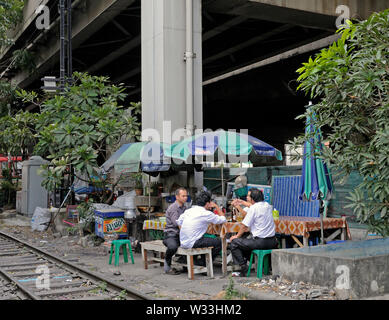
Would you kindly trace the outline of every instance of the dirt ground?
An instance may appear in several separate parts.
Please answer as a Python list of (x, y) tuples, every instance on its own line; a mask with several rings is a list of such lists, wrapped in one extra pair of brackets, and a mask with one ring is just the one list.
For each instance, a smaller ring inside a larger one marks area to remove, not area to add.
[(214, 268), (214, 279), (202, 274), (195, 274), (195, 280), (189, 280), (186, 272), (176, 275), (164, 275), (163, 268), (159, 264), (151, 265), (148, 270), (144, 269), (141, 254), (134, 252), (135, 263), (125, 263), (121, 254), (119, 266), (109, 265), (109, 254), (108, 243), (100, 240), (93, 236), (86, 236), (74, 235), (62, 237), (58, 234), (54, 234), (50, 229), (44, 232), (31, 231), (30, 218), (16, 214), (12, 214), (4, 220), (4, 213), (2, 219), (0, 216), (0, 230), (20, 239), (88, 269), (101, 274), (125, 286), (136, 290), (155, 299), (170, 300), (216, 300), (226, 299), (226, 292), (233, 293), (231, 297), (236, 299), (277, 300), (337, 300), (336, 294), (331, 289), (304, 283), (293, 283), (275, 276), (265, 276), (260, 280), (256, 278), (254, 270), (249, 278), (232, 278), (232, 288), (230, 276), (223, 276), (220, 262), (216, 261)]

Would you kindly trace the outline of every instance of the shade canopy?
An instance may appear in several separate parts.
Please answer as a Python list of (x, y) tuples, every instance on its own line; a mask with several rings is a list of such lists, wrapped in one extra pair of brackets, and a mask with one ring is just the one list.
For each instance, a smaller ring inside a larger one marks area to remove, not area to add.
[(171, 146), (171, 153), (169, 154), (172, 158), (179, 159), (183, 161), (188, 161), (193, 156), (216, 156), (219, 152), (223, 155), (229, 156), (229, 162), (233, 163), (246, 162), (250, 161), (254, 164), (260, 161), (262, 156), (278, 158), (277, 159), (282, 161), (282, 153), (272, 146), (256, 138), (246, 134), (221, 130), (218, 131), (202, 133), (185, 139)]
[(146, 172), (154, 172), (169, 171), (171, 160), (165, 156), (165, 149), (170, 149), (170, 145), (152, 142), (137, 142), (122, 145), (102, 166), (102, 168), (106, 173), (114, 168), (116, 172), (137, 172), (141, 171)]

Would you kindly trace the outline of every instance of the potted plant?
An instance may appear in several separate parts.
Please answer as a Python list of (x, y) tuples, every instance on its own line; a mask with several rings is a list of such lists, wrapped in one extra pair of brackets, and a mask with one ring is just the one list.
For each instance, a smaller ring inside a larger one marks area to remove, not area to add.
[(139, 196), (143, 194), (143, 189), (142, 174), (140, 173), (136, 173), (135, 175), (134, 173), (135, 187), (135, 191), (137, 196)]

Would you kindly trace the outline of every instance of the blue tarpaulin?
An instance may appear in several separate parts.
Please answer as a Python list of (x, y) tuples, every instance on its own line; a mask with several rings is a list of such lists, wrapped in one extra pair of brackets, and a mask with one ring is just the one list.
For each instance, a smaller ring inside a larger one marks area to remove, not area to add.
[(273, 207), (279, 211), (280, 216), (314, 217), (319, 217), (319, 208), (320, 204), (318, 200), (314, 201), (306, 202), (299, 199), (299, 196), (301, 188), (301, 176), (274, 176), (272, 184), (272, 193)]

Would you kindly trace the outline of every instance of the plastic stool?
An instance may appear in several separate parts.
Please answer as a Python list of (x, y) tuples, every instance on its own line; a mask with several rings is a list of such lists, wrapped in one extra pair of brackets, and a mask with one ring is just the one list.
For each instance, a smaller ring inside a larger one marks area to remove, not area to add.
[[(216, 235), (212, 234), (205, 233), (203, 236), (205, 238), (210, 238), (215, 239), (218, 237)], [(222, 256), (222, 252), (221, 250), (219, 254)]]
[(132, 264), (134, 264), (134, 260), (132, 251), (131, 242), (130, 240), (113, 240), (111, 244), (110, 256), (109, 260), (109, 264), (111, 264), (112, 260), (113, 250), (114, 248), (115, 254), (115, 266), (119, 266), (119, 258), (120, 248), (123, 244), (124, 246), (123, 250), (124, 262), (128, 264), (127, 247), (127, 243), (128, 245), (130, 254), (132, 262)]
[(250, 275), (253, 259), (255, 253), (257, 256), (257, 278), (260, 279), (262, 278), (262, 268), (266, 276), (269, 272), (269, 256), (267, 255), (271, 254), (272, 250), (268, 249), (270, 250), (252, 250), (250, 260), (249, 269), (248, 267), (247, 277), (251, 276)]

